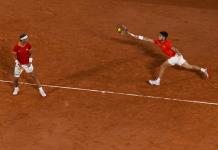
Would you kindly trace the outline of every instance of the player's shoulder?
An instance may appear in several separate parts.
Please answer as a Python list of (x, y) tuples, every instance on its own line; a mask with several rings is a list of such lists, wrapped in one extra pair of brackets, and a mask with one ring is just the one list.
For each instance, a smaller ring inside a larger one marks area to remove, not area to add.
[(166, 40), (164, 43), (165, 45), (172, 46), (172, 41), (170, 40)]
[(165, 43), (172, 43), (172, 41), (167, 39), (166, 41), (165, 39)]
[(160, 44), (162, 42), (158, 39), (153, 39), (154, 43), (156, 44)]
[(32, 47), (32, 45), (28, 42), (27, 44), (26, 42), (26, 48), (27, 46), (30, 50)]

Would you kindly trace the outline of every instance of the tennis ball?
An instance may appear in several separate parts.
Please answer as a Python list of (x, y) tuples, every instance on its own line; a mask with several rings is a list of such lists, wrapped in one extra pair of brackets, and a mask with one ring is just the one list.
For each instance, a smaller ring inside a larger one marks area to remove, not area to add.
[(118, 28), (117, 31), (120, 32), (121, 32), (121, 28)]

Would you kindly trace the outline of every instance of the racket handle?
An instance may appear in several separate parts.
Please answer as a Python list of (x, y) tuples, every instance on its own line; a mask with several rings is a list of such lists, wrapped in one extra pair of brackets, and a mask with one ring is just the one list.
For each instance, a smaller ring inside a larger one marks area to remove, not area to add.
[(129, 32), (126, 33), (129, 35), (135, 37), (135, 35), (133, 33)]
[(137, 39), (138, 39), (138, 36), (130, 32), (127, 32), (127, 34)]

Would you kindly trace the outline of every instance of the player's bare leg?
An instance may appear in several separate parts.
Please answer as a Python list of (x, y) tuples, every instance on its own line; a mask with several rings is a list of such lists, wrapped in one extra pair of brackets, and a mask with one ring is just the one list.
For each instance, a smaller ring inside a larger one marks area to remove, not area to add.
[(38, 79), (37, 79), (35, 74), (33, 73), (31, 73), (31, 76), (35, 83), (37, 84), (38, 88), (42, 87)]
[(35, 72), (31, 73), (32, 78), (37, 85), (39, 90), (39, 94), (40, 93), (42, 97), (46, 97), (46, 94), (43, 89), (39, 81), (36, 77), (34, 73)]
[(18, 95), (19, 91), (19, 82), (18, 84), (19, 78), (15, 77), (14, 80), (14, 89), (13, 94), (14, 96)]
[(173, 66), (167, 62), (169, 61), (167, 59), (161, 66), (159, 74), (159, 77), (158, 75), (159, 79), (162, 79), (162, 77), (165, 71), (168, 67)]
[(167, 60), (161, 65), (159, 75), (157, 79), (155, 80), (149, 80), (149, 83), (152, 85), (160, 85), (160, 81), (162, 78), (165, 71), (168, 67), (173, 66), (167, 62), (169, 61)]
[(185, 62), (182, 66), (183, 68), (193, 70), (202, 72), (208, 79), (209, 75), (207, 71), (207, 69), (203, 68), (193, 65), (191, 65), (187, 62)]
[(14, 80), (14, 87), (18, 87), (19, 85), (18, 80), (19, 82), (19, 78), (15, 77)]

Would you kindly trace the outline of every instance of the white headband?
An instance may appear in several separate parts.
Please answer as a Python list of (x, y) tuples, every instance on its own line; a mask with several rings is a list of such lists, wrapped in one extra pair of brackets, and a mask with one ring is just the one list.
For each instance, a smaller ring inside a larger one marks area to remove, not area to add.
[(28, 35), (23, 36), (25, 37), (20, 38), (20, 40), (26, 40), (28, 37)]

